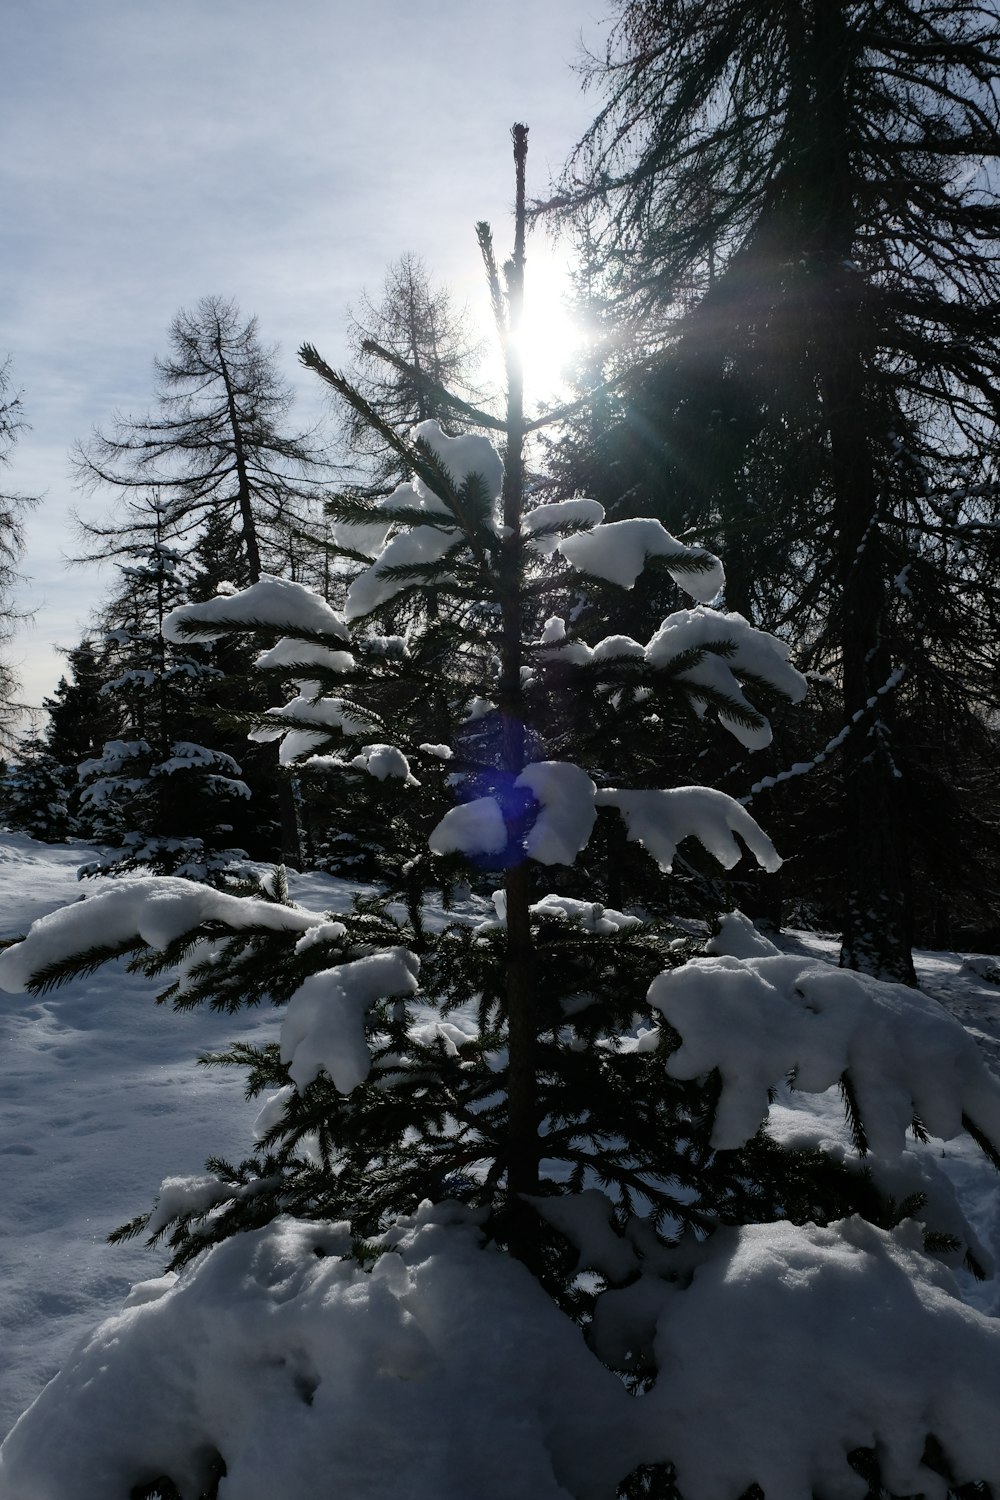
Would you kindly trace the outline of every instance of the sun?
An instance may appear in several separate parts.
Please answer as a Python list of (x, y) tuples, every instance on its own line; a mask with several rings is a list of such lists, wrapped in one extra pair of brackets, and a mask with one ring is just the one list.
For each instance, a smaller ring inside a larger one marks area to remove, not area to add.
[(571, 365), (583, 342), (583, 328), (570, 311), (571, 287), (568, 262), (542, 247), (535, 251), (530, 248), (526, 259), (524, 315), (518, 346), (523, 361), (526, 398), (530, 406), (559, 404), (572, 396)]

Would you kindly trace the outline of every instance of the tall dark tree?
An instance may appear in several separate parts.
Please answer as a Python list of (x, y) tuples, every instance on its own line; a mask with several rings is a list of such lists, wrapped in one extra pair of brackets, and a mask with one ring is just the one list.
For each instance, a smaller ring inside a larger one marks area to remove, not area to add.
[(61, 676), (51, 696), (43, 699), (43, 707), (50, 717), (44, 736), (49, 751), (60, 764), (75, 767), (81, 760), (96, 755), (105, 741), (115, 736), (121, 729), (121, 711), (102, 690), (112, 673), (109, 668), (107, 648), (87, 634), (78, 645), (65, 651), (69, 674)]
[[(158, 382), (156, 410), (144, 417), (119, 417), (110, 431), (97, 430), (76, 452), (77, 473), (88, 488), (106, 487), (128, 493), (158, 491), (170, 534), (190, 541), (212, 520), (220, 520), (238, 536), (242, 565), (252, 581), (286, 556), (288, 529), (297, 525), (308, 502), (316, 498), (330, 472), (314, 433), (293, 431), (287, 424), (293, 396), (278, 370), (274, 350), (261, 342), (255, 317), (244, 318), (235, 302), (211, 296), (177, 315), (168, 331), (170, 354), (154, 361)], [(112, 555), (136, 542), (116, 519), (104, 524), (86, 521), (82, 530), (102, 556)]]
[(851, 733), (844, 739), (845, 964), (911, 978), (903, 769), (907, 755), (898, 715), (944, 692), (979, 711), (995, 702), (982, 647), (982, 619), (996, 623), (996, 379), (1000, 369), (1000, 279), (995, 252), (1000, 220), (989, 164), (1000, 152), (996, 80), (1000, 22), (993, 8), (972, 3), (731, 0), (627, 0), (597, 73), (606, 103), (574, 158), (558, 209), (605, 204), (604, 264), (631, 310), (647, 317), (666, 357), (659, 379), (641, 389), (630, 427), (640, 446), (659, 442), (688, 512), (713, 511), (732, 558), (729, 603), (744, 608), (751, 595), (740, 583), (739, 558), (752, 562), (775, 498), (782, 515), (778, 589), (817, 665), (838, 674)]

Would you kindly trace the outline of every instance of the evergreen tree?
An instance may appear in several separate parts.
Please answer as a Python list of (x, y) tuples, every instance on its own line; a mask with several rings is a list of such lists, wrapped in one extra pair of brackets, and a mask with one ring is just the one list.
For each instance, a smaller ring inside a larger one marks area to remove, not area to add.
[(25, 832), (41, 842), (53, 843), (60, 842), (77, 831), (71, 805), (75, 784), (74, 769), (63, 764), (51, 751), (43, 734), (31, 730), (20, 739), (13, 757), (4, 767), (0, 805), (7, 827)]
[(164, 640), (161, 630), (168, 611), (186, 591), (179, 552), (166, 544), (166, 506), (155, 498), (147, 503), (157, 539), (148, 553), (122, 569), (123, 587), (104, 612), (116, 675), (102, 685), (101, 696), (118, 707), (122, 737), (107, 741), (98, 753), (76, 766), (81, 785), (80, 811), (96, 841), (116, 846), (114, 852), (83, 867), (80, 874), (117, 873), (143, 866), (224, 884), (245, 852), (232, 846), (231, 808), (251, 795), (232, 756), (193, 739), (204, 723), (203, 685), (223, 675), (200, 648), (182, 652)]
[[(501, 283), (487, 226), (479, 232), (508, 365), (504, 463), (486, 440), (421, 423), (412, 442), (397, 435), (309, 345), (302, 360), (374, 425), (412, 472), (409, 501), (386, 509), (345, 500), (340, 522), (392, 530), (350, 589), (342, 617), (304, 586), (273, 580), (170, 612), (164, 630), (173, 643), (259, 629), (280, 636), (262, 663), (298, 678), (298, 696), (268, 715), (286, 763), (373, 787), (363, 834), (416, 860), (390, 865), (380, 893), (327, 917), (293, 906), (281, 876), (244, 897), (158, 880), (106, 892), (42, 925), (0, 958), (0, 982), (43, 988), (116, 955), (151, 975), (186, 960), (165, 994), (180, 1008), (206, 1002), (231, 1012), (268, 998), (284, 1008), (279, 1043), (236, 1045), (211, 1061), (248, 1068), (251, 1094), (274, 1088), (258, 1122), (259, 1150), (239, 1165), (212, 1159), (206, 1178), (167, 1180), (156, 1209), (119, 1231), (169, 1237), (174, 1267), (197, 1261), (150, 1317), (162, 1340), (190, 1296), (202, 1328), (217, 1267), (287, 1298), (326, 1259), (335, 1271), (305, 1319), (323, 1319), (344, 1284), (378, 1324), (377, 1383), (407, 1369), (417, 1392), (437, 1358), (398, 1308), (417, 1257), (451, 1270), (438, 1313), (461, 1286), (460, 1322), (470, 1317), (472, 1282), (504, 1288), (574, 1363), (541, 1439), (548, 1496), (699, 1496), (947, 1492), (948, 1481), (1000, 1480), (1000, 1444), (983, 1430), (975, 1394), (1000, 1368), (996, 1327), (943, 1293), (942, 1256), (981, 1268), (974, 1234), (954, 1216), (943, 1230), (933, 1160), (904, 1152), (906, 1131), (951, 1139), (964, 1128), (1000, 1166), (1000, 1089), (962, 1028), (916, 991), (780, 952), (733, 913), (706, 946), (671, 915), (678, 848), (694, 862), (777, 864), (771, 841), (742, 806), (714, 789), (658, 781), (658, 744), (703, 729), (758, 749), (770, 740), (763, 706), (805, 690), (779, 641), (709, 603), (724, 580), (718, 560), (642, 516), (609, 523), (592, 499), (525, 505), (523, 384), (516, 350), (523, 291), (526, 127), (514, 127), (517, 203), (514, 250)], [(227, 1469), (235, 1491), (251, 1457), (229, 1451), (216, 1417), (142, 1450), (137, 1486), (171, 1462), (184, 1475)], [(665, 571), (694, 602), (634, 637), (618, 629), (618, 610), (646, 569)], [(825, 1140), (804, 1111), (782, 1136), (772, 1107), (789, 1080), (806, 1093), (842, 1086), (850, 1147)], [(386, 606), (432, 586), (441, 605), (392, 646), (368, 628)], [(457, 868), (490, 899), (429, 922), (425, 894)], [(786, 1300), (801, 1286), (809, 1296), (809, 1358), (784, 1371)], [(887, 1380), (879, 1362), (904, 1325), (950, 1360), (909, 1359)], [(319, 1418), (328, 1395), (302, 1351), (299, 1319), (294, 1388)], [(485, 1430), (518, 1447), (524, 1431), (493, 1407)], [(506, 1333), (491, 1327), (476, 1350), (487, 1371)], [(773, 1385), (780, 1393), (766, 1445), (758, 1423)], [(503, 1451), (488, 1496), (510, 1494)], [(268, 1348), (269, 1393), (289, 1360)], [(31, 1466), (29, 1426), (9, 1462)], [(343, 1459), (331, 1450), (327, 1479), (337, 1487)], [(611, 867), (625, 910), (606, 902)], [(950, 1318), (947, 1346), (928, 1334)]]
[(44, 736), (48, 750), (58, 763), (74, 769), (81, 760), (96, 755), (105, 741), (116, 736), (121, 728), (121, 712), (102, 690), (110, 675), (107, 660), (107, 648), (100, 646), (88, 635), (76, 647), (65, 650), (70, 676), (62, 675), (51, 697), (43, 699), (43, 707), (50, 718)]
[(913, 721), (945, 690), (970, 725), (984, 703), (980, 622), (995, 610), (995, 386), (1000, 354), (996, 263), (991, 247), (1000, 223), (988, 165), (1000, 147), (996, 95), (997, 17), (977, 4), (852, 4), (802, 0), (789, 5), (628, 1), (597, 72), (605, 91), (605, 104), (577, 154), (561, 207), (607, 205), (602, 255), (616, 289), (670, 352), (657, 373), (644, 372), (614, 445), (630, 480), (658, 465), (675, 487), (672, 523), (709, 516), (725, 539), (730, 607), (769, 606), (762, 623), (792, 621), (815, 666), (839, 676), (850, 733), (844, 740), (845, 963), (910, 980), (907, 839), (903, 777)]

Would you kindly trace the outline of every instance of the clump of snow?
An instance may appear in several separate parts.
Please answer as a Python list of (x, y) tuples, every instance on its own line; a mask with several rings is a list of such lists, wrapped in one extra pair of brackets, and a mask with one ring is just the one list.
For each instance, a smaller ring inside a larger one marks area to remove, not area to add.
[(317, 945), (339, 942), (346, 936), (347, 930), (343, 923), (336, 921), (323, 921), (308, 930), (295, 942), (294, 951), (300, 954)]
[(282, 1061), (288, 1064), (289, 1077), (301, 1091), (324, 1069), (340, 1092), (349, 1093), (369, 1076), (371, 1053), (366, 1040), (365, 1019), (377, 1000), (414, 994), (418, 987), (419, 959), (405, 948), (393, 947), (309, 976), (290, 999), (281, 1027), (280, 1045)]
[(733, 1500), (756, 1483), (770, 1500), (798, 1500), (812, 1494), (864, 1498), (868, 1486), (845, 1462), (855, 1448), (876, 1448), (885, 1489), (897, 1495), (920, 1494), (944, 1500), (950, 1485), (920, 1462), (928, 1433), (939, 1439), (958, 1485), (970, 1481), (1000, 1482), (1000, 1429), (995, 1419), (995, 1397), (1000, 1385), (1000, 1343), (995, 1322), (961, 1302), (950, 1271), (923, 1252), (921, 1229), (911, 1221), (890, 1234), (856, 1217), (825, 1227), (784, 1222), (719, 1230), (707, 1244), (688, 1285), (645, 1277), (626, 1290), (605, 1292), (595, 1314), (595, 1344), (606, 1355), (622, 1342), (618, 1308), (632, 1348), (645, 1337), (653, 1344), (659, 1374), (653, 1389), (635, 1404), (637, 1462), (672, 1462), (680, 1492), (707, 1500)]
[[(377, 557), (384, 547), (388, 538), (391, 524), (389, 520), (373, 520), (369, 522), (335, 522), (330, 532), (333, 543), (370, 559)], [(420, 501), (409, 484), (401, 484), (389, 495), (376, 502), (374, 509), (387, 509), (393, 506), (402, 508), (419, 507)]]
[(410, 786), (419, 786), (419, 782), (411, 773), (407, 758), (397, 747), (387, 744), (375, 743), (364, 746), (361, 752), (348, 763), (352, 766), (364, 771), (379, 781), (390, 779), (400, 779)]
[(775, 956), (780, 953), (779, 948), (757, 929), (753, 923), (741, 912), (737, 910), (724, 915), (720, 920), (719, 931), (705, 943), (705, 953), (711, 956), (727, 955), (738, 959)]
[[(451, 478), (456, 488), (460, 488), (473, 475), (479, 476), (484, 482), (491, 501), (495, 503), (500, 498), (503, 481), (503, 465), (499, 454), (491, 441), (482, 435), (466, 434), (451, 436), (445, 433), (436, 419), (429, 419), (414, 426), (411, 435), (414, 442), (422, 442), (430, 448)], [(433, 500), (440, 506), (441, 502), (419, 477), (415, 477), (413, 483), (415, 491), (426, 500)]]
[[(462, 546), (467, 539), (461, 527), (436, 524), (410, 526), (387, 540), (385, 528), (379, 540), (376, 526), (345, 526), (338, 534), (347, 546), (373, 557), (373, 563), (352, 582), (345, 601), (345, 619), (354, 621), (370, 613), (410, 585), (406, 577), (392, 576), (392, 570), (426, 566), (440, 562), (452, 548)], [(411, 437), (429, 447), (459, 490), (474, 473), (484, 480), (492, 512), (500, 496), (503, 478), (502, 460), (488, 439), (471, 433), (452, 437), (444, 433), (436, 419), (415, 425)], [(414, 509), (438, 516), (449, 511), (447, 504), (417, 475), (411, 483), (400, 487), (382, 503), (385, 509)]]
[(538, 505), (523, 518), (522, 527), (524, 534), (530, 538), (533, 549), (542, 556), (550, 556), (561, 544), (563, 539), (559, 531), (577, 527), (598, 525), (604, 520), (605, 510), (599, 502), (581, 497)]
[(418, 747), (419, 751), (432, 757), (443, 760), (449, 760), (453, 758), (453, 750), (447, 744), (421, 743)]
[[(333, 731), (340, 731), (346, 736), (355, 738), (372, 732), (375, 726), (365, 719), (354, 706), (337, 697), (326, 697), (303, 693), (284, 705), (268, 709), (267, 718), (295, 721), (295, 727), (261, 725), (250, 732), (248, 738), (259, 743), (280, 739), (279, 760), (282, 765), (291, 764), (325, 744)], [(303, 728), (303, 724), (316, 724), (316, 729)]]
[(355, 658), (348, 651), (334, 650), (316, 642), (311, 642), (285, 637), (256, 657), (254, 665), (261, 669), (287, 667), (292, 668), (320, 666), (330, 671), (341, 673), (352, 671), (356, 666)]
[(666, 1062), (670, 1075), (688, 1080), (718, 1069), (723, 1083), (711, 1140), (716, 1149), (736, 1148), (752, 1137), (768, 1112), (768, 1090), (791, 1075), (797, 1089), (810, 1093), (826, 1091), (848, 1074), (870, 1147), (877, 1155), (897, 1156), (916, 1115), (929, 1133), (947, 1141), (961, 1134), (965, 1115), (994, 1142), (1000, 1144), (1000, 1083), (988, 1070), (971, 1035), (936, 1002), (914, 989), (794, 955), (742, 959), (726, 956), (699, 959), (656, 977), (647, 999), (682, 1037), (682, 1045)]
[(498, 854), (505, 849), (507, 842), (507, 831), (500, 805), (493, 796), (484, 796), (459, 805), (447, 812), (430, 833), (428, 844), (433, 853), (442, 854), (456, 852), (475, 857), (484, 854)]
[(651, 518), (638, 518), (593, 526), (591, 530), (560, 539), (557, 547), (567, 562), (579, 570), (631, 589), (650, 558), (659, 557), (666, 559), (668, 572), (681, 589), (698, 601), (708, 603), (720, 593), (725, 581), (723, 566), (719, 559), (703, 549), (688, 547), (669, 534), (659, 521)]
[(266, 1096), (264, 1101), (253, 1123), (254, 1138), (260, 1141), (270, 1129), (284, 1118), (287, 1106), (296, 1093), (295, 1084), (289, 1084)]
[(451, 548), (462, 541), (462, 533), (454, 528), (418, 526), (399, 533), (390, 539), (373, 564), (352, 582), (345, 599), (345, 616), (347, 620), (356, 620), (372, 612), (408, 586), (413, 581), (389, 574), (391, 569), (425, 566), (439, 562)]
[[(738, 677), (747, 677), (767, 682), (794, 703), (800, 701), (807, 691), (808, 681), (788, 661), (788, 647), (771, 634), (754, 629), (740, 614), (719, 612), (700, 607), (675, 612), (666, 619), (646, 647), (645, 657), (652, 666), (667, 670), (680, 655), (696, 649), (705, 653), (697, 664), (678, 673), (680, 680), (724, 694), (751, 714), (760, 715), (743, 694)], [(767, 747), (771, 740), (771, 730), (766, 721), (756, 726), (746, 725), (720, 708), (718, 721), (750, 750)]]
[(440, 1041), (447, 1056), (455, 1057), (459, 1055), (462, 1047), (479, 1040), (479, 1028), (469, 1018), (465, 1018), (465, 1028), (453, 1021), (435, 1019), (416, 1023), (408, 1028), (408, 1035), (423, 1045), (431, 1045)]
[(212, 1208), (232, 1198), (237, 1190), (236, 1185), (225, 1183), (215, 1176), (200, 1175), (187, 1177), (171, 1176), (163, 1180), (157, 1193), (155, 1205), (146, 1226), (146, 1234), (153, 1235), (160, 1233), (178, 1214), (204, 1215)]
[(643, 925), (641, 918), (595, 903), (588, 902), (575, 898), (549, 893), (529, 907), (530, 914), (578, 922), (588, 931), (598, 935), (608, 935), (621, 930)]
[(616, 635), (604, 638), (592, 648), (583, 641), (568, 639), (564, 620), (557, 615), (547, 619), (536, 649), (541, 657), (585, 665), (625, 658), (642, 659), (645, 655), (645, 648), (638, 642), (629, 637)]
[(164, 638), (177, 644), (196, 639), (212, 640), (224, 634), (227, 626), (242, 625), (249, 629), (259, 625), (272, 626), (291, 631), (298, 629), (310, 634), (327, 634), (343, 640), (348, 640), (348, 632), (343, 620), (316, 592), (301, 584), (265, 574), (258, 582), (236, 594), (224, 594), (203, 603), (183, 605), (169, 612), (164, 621), (162, 631)]
[(733, 798), (713, 788), (695, 786), (658, 790), (623, 790), (611, 788), (598, 791), (594, 800), (598, 806), (616, 806), (625, 821), (629, 840), (642, 844), (665, 872), (670, 872), (678, 844), (685, 838), (694, 836), (727, 870), (737, 865), (744, 852), (734, 835), (738, 834), (760, 865), (767, 871), (776, 871), (782, 862), (771, 841), (743, 806)]
[(350, 1226), (282, 1220), (219, 1244), (151, 1299), (110, 1318), (88, 1338), (10, 1435), (0, 1457), (0, 1493), (24, 1500), (107, 1500), (165, 1473), (185, 1496), (203, 1493), (216, 1452), (227, 1464), (222, 1489), (245, 1500), (316, 1500), (318, 1475), (326, 1493), (378, 1500), (506, 1500), (606, 1500), (628, 1466), (620, 1437), (636, 1403), (587, 1350), (578, 1329), (556, 1309), (523, 1265), (486, 1246), (469, 1212), (454, 1204), (425, 1209), (390, 1232), (370, 1273), (350, 1259)]
[(146, 740), (121, 741), (113, 740), (104, 743), (100, 756), (83, 760), (78, 764), (77, 773), (79, 779), (83, 780), (92, 775), (100, 774), (106, 776), (119, 775), (124, 767), (145, 757), (152, 754), (152, 748)]
[(525, 851), (529, 857), (542, 864), (572, 864), (589, 840), (596, 817), (594, 802), (595, 784), (579, 766), (566, 762), (547, 761), (529, 764), (516, 779), (515, 786), (528, 788), (540, 805), (540, 810), (532, 827), (525, 838)]
[(143, 943), (159, 949), (206, 921), (218, 921), (234, 932), (262, 928), (273, 931), (303, 932), (322, 923), (323, 918), (317, 914), (252, 897), (238, 897), (176, 876), (125, 882), (34, 921), (25, 939), (0, 953), (0, 989), (15, 993), (25, 990), (33, 978), (52, 966), (96, 948), (122, 948)]
[[(579, 766), (563, 762), (537, 762), (528, 765), (514, 781), (515, 788), (529, 790), (540, 807), (533, 825), (523, 840), (526, 855), (542, 864), (571, 864), (589, 839), (596, 816), (594, 808), (594, 783)], [(508, 842), (502, 807), (494, 796), (485, 796), (451, 809), (432, 830), (428, 843), (435, 853), (460, 852), (473, 857), (501, 852)]]

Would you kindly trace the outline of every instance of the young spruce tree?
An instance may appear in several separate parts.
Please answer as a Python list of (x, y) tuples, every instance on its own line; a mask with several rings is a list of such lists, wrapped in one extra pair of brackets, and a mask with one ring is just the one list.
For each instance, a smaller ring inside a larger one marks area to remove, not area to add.
[[(286, 760), (368, 791), (357, 816), (384, 862), (381, 888), (346, 912), (316, 914), (293, 904), (280, 878), (243, 897), (168, 878), (117, 888), (51, 917), (0, 959), (0, 984), (42, 989), (116, 954), (152, 975), (185, 961), (166, 998), (233, 1011), (268, 1000), (282, 1008), (281, 1038), (262, 1048), (239, 1042), (213, 1061), (247, 1068), (250, 1094), (267, 1094), (253, 1156), (164, 1184), (156, 1207), (119, 1233), (167, 1237), (181, 1277), (80, 1358), (6, 1448), (11, 1479), (73, 1464), (82, 1432), (104, 1431), (101, 1482), (141, 1494), (207, 1491), (302, 1500), (323, 1492), (454, 1500), (674, 1497), (937, 1494), (968, 1481), (1000, 1481), (1000, 1445), (983, 1406), (1000, 1373), (995, 1324), (962, 1303), (942, 1258), (984, 1269), (977, 1241), (948, 1199), (932, 1157), (906, 1145), (907, 1132), (951, 1138), (964, 1129), (999, 1163), (1000, 1091), (963, 1029), (917, 991), (779, 951), (733, 913), (696, 957), (691, 925), (671, 921), (675, 851), (697, 844), (723, 866), (778, 863), (769, 839), (738, 802), (713, 789), (657, 782), (658, 745), (706, 722), (750, 747), (767, 745), (771, 695), (799, 698), (804, 684), (778, 641), (710, 605), (724, 579), (718, 560), (641, 517), (605, 524), (600, 505), (583, 497), (527, 508), (522, 483), (526, 420), (515, 344), (523, 291), (525, 127), (514, 127), (518, 206), (514, 253), (500, 278), (487, 225), (479, 231), (509, 375), (502, 459), (482, 436), (451, 437), (429, 422), (408, 441), (380, 426), (414, 476), (382, 503), (346, 501), (339, 519), (372, 554), (338, 614), (302, 585), (274, 580), (171, 612), (164, 629), (172, 641), (257, 629), (279, 636), (262, 665), (296, 681), (296, 696), (265, 718)], [(651, 567), (692, 597), (639, 640), (616, 630), (615, 615), (642, 571)], [(129, 1390), (129, 1422), (101, 1414), (140, 1339), (148, 1392), (171, 1380), (171, 1407)], [(841, 1143), (786, 1088), (842, 1090), (848, 1127)], [(222, 1401), (212, 1400), (213, 1337), (232, 1341), (237, 1325), (241, 1365)], [(388, 638), (367, 627), (390, 602), (413, 602), (407, 634)], [(488, 898), (447, 910), (430, 897), (457, 873)], [(308, 345), (302, 359), (361, 413), (365, 400)], [(230, 1310), (255, 1287), (258, 1324)], [(198, 1382), (185, 1377), (196, 1326)], [(605, 901), (612, 869), (619, 906)]]

